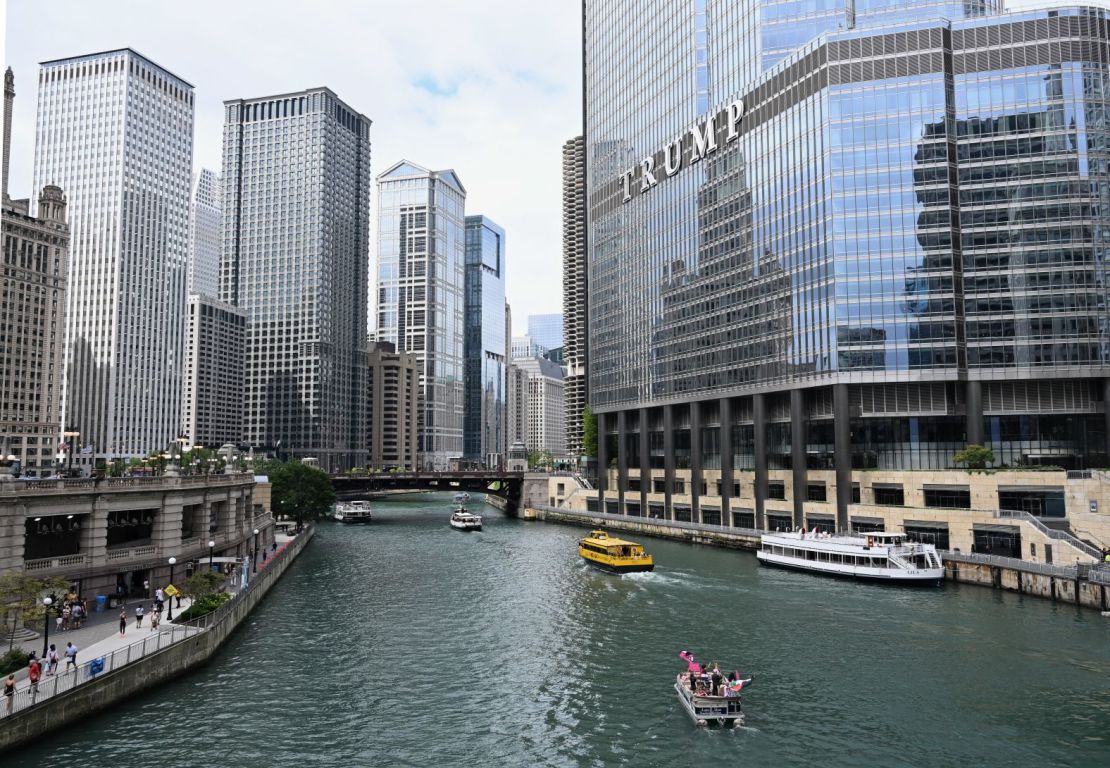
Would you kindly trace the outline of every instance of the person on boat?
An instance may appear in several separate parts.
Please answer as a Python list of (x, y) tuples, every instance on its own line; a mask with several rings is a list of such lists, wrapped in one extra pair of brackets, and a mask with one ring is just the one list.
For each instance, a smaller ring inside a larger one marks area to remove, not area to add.
[(717, 695), (720, 688), (723, 677), (718, 666), (715, 662), (712, 667), (711, 676), (713, 695)]

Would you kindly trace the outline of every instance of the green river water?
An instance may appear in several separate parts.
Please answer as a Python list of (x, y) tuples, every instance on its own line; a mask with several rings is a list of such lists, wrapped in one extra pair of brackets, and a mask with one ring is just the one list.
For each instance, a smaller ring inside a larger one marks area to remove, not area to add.
[[(316, 539), (210, 664), (69, 729), (44, 733), (40, 742), (2, 757), (3, 766), (391, 766), (990, 766), (1110, 765), (1110, 621), (1094, 611), (967, 585), (920, 589), (875, 586), (759, 567), (753, 554), (642, 538), (657, 561), (656, 572), (621, 577), (600, 572), (580, 562), (574, 545), (584, 529), (510, 519), (487, 507), (485, 531), (465, 534), (448, 528), (449, 497), (421, 495), (373, 504), (375, 521), (367, 527), (320, 523)], [(748, 727), (735, 731), (696, 729), (680, 707), (672, 687), (682, 648), (757, 677), (744, 698)]]

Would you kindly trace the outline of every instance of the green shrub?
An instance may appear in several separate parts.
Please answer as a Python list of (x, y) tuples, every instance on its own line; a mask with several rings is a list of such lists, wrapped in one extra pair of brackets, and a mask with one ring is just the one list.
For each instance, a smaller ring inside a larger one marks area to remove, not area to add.
[(4, 676), (22, 669), (28, 665), (30, 655), (27, 651), (20, 649), (12, 649), (0, 657), (0, 675)]
[(195, 600), (189, 607), (175, 618), (175, 621), (179, 622), (191, 620), (205, 615), (214, 611), (229, 600), (231, 596), (227, 593), (215, 593)]

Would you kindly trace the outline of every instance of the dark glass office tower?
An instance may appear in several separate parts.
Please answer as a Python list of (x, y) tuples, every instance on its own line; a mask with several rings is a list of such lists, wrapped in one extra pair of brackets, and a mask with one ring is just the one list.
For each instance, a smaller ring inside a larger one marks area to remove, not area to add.
[(464, 379), (464, 419), (463, 428), (464, 458), (473, 464), (491, 468), (501, 468), (505, 455), (506, 362), (505, 279), (505, 234), (503, 229), (490, 219), (482, 215), (465, 216)]
[(244, 406), (244, 438), (251, 446), (277, 450), (282, 456), (314, 457), (326, 471), (366, 465), (364, 409), (366, 358), (366, 290), (369, 247), (370, 119), (349, 107), (327, 88), (318, 88), (283, 95), (225, 101), (223, 174), (224, 218), (220, 279), (220, 299), (247, 312)]
[[(585, 7), (586, 142), (588, 191), (590, 403), (598, 415), (606, 510), (745, 525), (798, 525), (827, 514), (844, 529), (850, 504), (870, 502), (898, 472), (950, 469), (956, 451), (976, 442), (993, 448), (998, 465), (1106, 466), (1110, 337), (1105, 272), (1110, 215), (1110, 22), (1102, 9), (1064, 8), (999, 16), (991, 3), (853, 5), (843, 22), (813, 25), (782, 4), (780, 17), (732, 2), (698, 1), (685, 13), (631, 0), (587, 0)], [(775, 24), (795, 49), (775, 57), (766, 36)]]

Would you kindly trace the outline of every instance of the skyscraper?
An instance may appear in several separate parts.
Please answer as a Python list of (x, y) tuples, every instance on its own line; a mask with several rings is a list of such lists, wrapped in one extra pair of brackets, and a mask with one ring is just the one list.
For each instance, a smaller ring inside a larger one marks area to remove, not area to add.
[(587, 401), (586, 387), (588, 279), (586, 237), (586, 200), (585, 147), (583, 137), (579, 136), (565, 143), (562, 150), (563, 172), (563, 355), (566, 368), (564, 399), (566, 410), (567, 456), (577, 459), (583, 455), (583, 414)]
[(238, 444), (242, 438), (244, 344), (246, 336), (246, 316), (243, 311), (205, 295), (193, 293), (189, 295), (187, 302), (185, 375), (183, 388), (182, 433), (191, 443), (215, 449), (226, 443)]
[(555, 313), (553, 314), (527, 315), (528, 328), (527, 333), (534, 341), (548, 350), (562, 347), (564, 342), (564, 323), (563, 314)]
[[(1104, 204), (1110, 173), (1099, 148), (1110, 139), (1104, 104), (1110, 19), (1102, 9), (1062, 8), (997, 15), (998, 3), (845, 3), (845, 17), (799, 18), (786, 3), (761, 3), (759, 9), (720, 0), (652, 12), (633, 2), (586, 0), (584, 11), (589, 275), (589, 399), (599, 418), (599, 465), (619, 469), (600, 473), (604, 509), (639, 515), (655, 504), (668, 518), (760, 527), (867, 525), (865, 515), (891, 503), (967, 508), (973, 503), (966, 482), (923, 487), (910, 470), (948, 470), (965, 444), (986, 444), (1006, 466), (1050, 464), (1071, 468), (1105, 465), (1110, 424), (1110, 298), (1102, 275), (1110, 213)], [(1035, 504), (1041, 491), (1000, 488), (997, 504)], [(776, 45), (787, 52), (763, 58)]]
[(4, 278), (0, 290), (0, 305), (5, 321), (0, 330), (0, 404), (0, 457), (16, 456), (24, 473), (46, 475), (51, 473), (61, 424), (61, 398), (64, 379), (65, 301), (67, 285), (67, 251), (69, 240), (65, 197), (57, 187), (44, 187), (38, 201), (38, 217), (30, 216), (28, 199), (12, 200), (8, 197), (8, 162), (11, 136), (10, 121), (14, 96), (14, 75), (9, 67), (5, 81), (5, 116), (2, 224)]
[(463, 457), (464, 385), (464, 355), (465, 189), (453, 170), (432, 171), (407, 161), (400, 161), (378, 176), (378, 269), (377, 284), (378, 340), (392, 342), (398, 351), (414, 352), (420, 360), (422, 393), (420, 426), (420, 450), (422, 467), (446, 471), (451, 460)]
[(420, 362), (413, 353), (396, 351), (391, 342), (371, 342), (367, 355), (368, 365), (367, 419), (369, 452), (367, 468), (382, 470), (401, 469), (410, 471), (418, 469), (418, 426), (420, 391)]
[(481, 214), (465, 217), (465, 311), (464, 354), (465, 358), (464, 445), (464, 459), (496, 469), (502, 465), (506, 448), (504, 444), (506, 395), (505, 320), (505, 233), (496, 223)]
[(315, 457), (322, 468), (332, 471), (363, 465), (366, 457), (364, 409), (356, 406), (365, 398), (366, 278), (369, 242), (370, 150), (370, 119), (353, 110), (326, 87), (292, 93), (225, 102), (223, 177), (224, 226), (220, 273), (220, 299), (247, 312), (244, 437), (251, 446), (273, 449), (283, 456)]
[(190, 215), (190, 234), (187, 291), (190, 295), (196, 293), (212, 298), (217, 297), (222, 237), (222, 188), (219, 174), (208, 169), (202, 169), (195, 175), (192, 191)]
[(67, 297), (67, 376), (63, 404), (65, 428), (80, 433), (78, 441), (87, 453), (99, 456), (135, 456), (168, 447), (180, 429), (190, 185), (192, 167), (194, 99), (192, 85), (129, 48), (41, 63), (40, 68), (33, 189), (55, 184), (65, 190), (70, 225), (69, 286)]
[(566, 442), (564, 388), (564, 369), (559, 365), (543, 357), (515, 358), (512, 365), (520, 373), (527, 391), (523, 404), (526, 423), (523, 439), (529, 451), (549, 451), (554, 459), (559, 460), (566, 458)]

